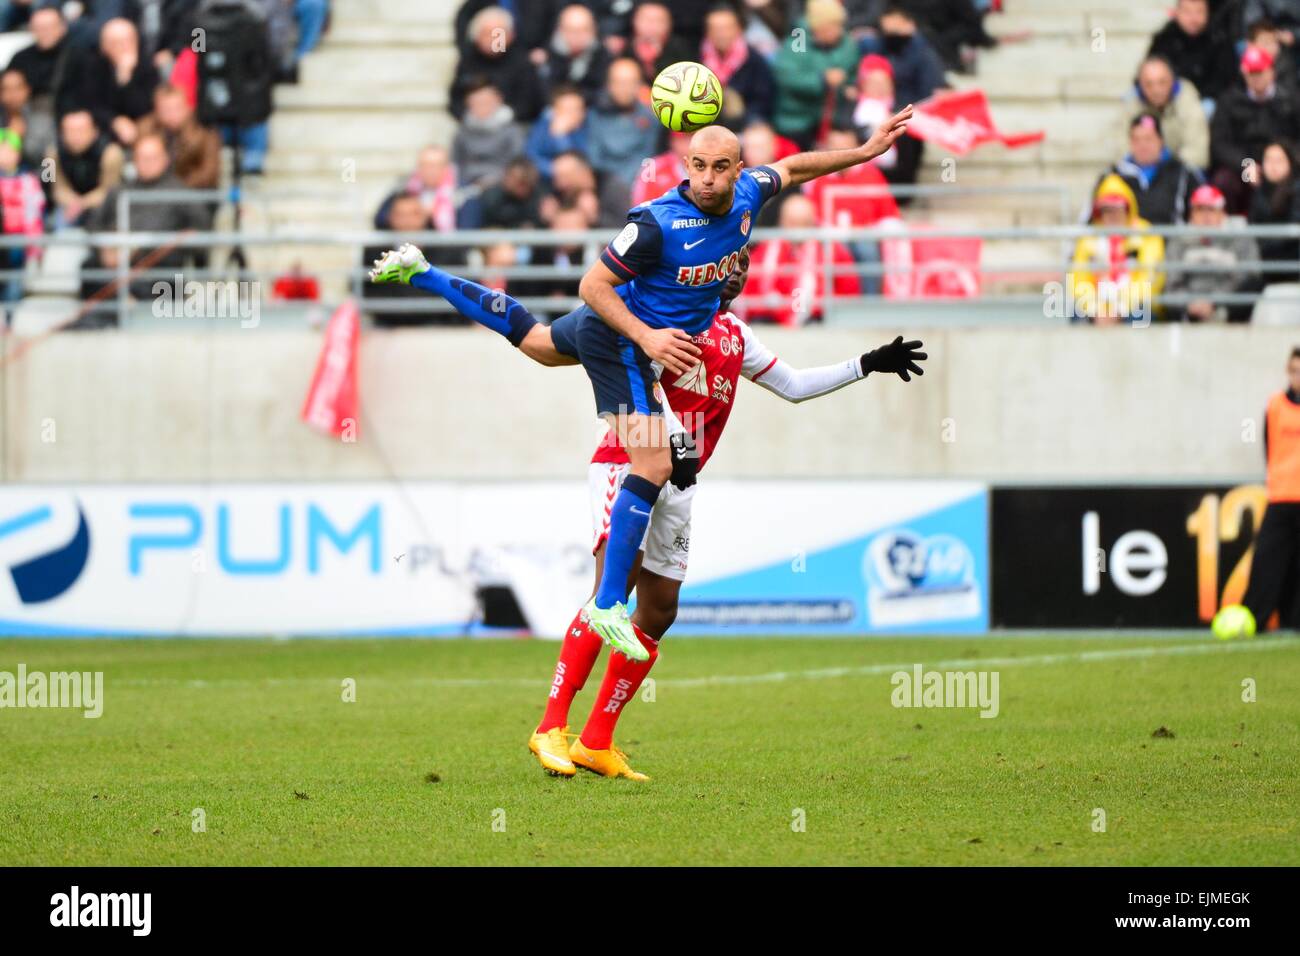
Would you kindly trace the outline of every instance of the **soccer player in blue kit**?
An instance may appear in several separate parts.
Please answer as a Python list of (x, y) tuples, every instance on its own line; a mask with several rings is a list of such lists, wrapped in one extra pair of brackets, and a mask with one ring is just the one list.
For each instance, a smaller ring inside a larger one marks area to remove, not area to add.
[[(607, 645), (634, 661), (646, 661), (650, 653), (637, 638), (624, 603), (630, 575), (662, 487), (673, 474), (673, 459), (658, 377), (661, 369), (680, 376), (695, 364), (701, 351), (691, 340), (711, 325), (729, 278), (736, 272), (761, 205), (782, 190), (868, 161), (886, 152), (905, 132), (913, 111), (910, 105), (879, 126), (868, 141), (857, 148), (800, 153), (752, 170), (744, 168), (736, 135), (720, 125), (707, 127), (693, 135), (687, 158), (688, 180), (656, 199), (633, 208), (624, 227), (582, 279), (579, 292), (584, 304), (550, 326), (559, 353), (578, 357), (592, 383), (598, 416), (607, 419), (629, 457), (630, 469), (612, 506), (602, 575), (596, 593), (583, 610), (590, 627)], [(429, 267), (417, 250), (409, 263), (397, 251), (377, 262), (372, 281), (405, 281), (446, 298), (461, 312), (521, 346), (537, 322), (522, 306), (479, 285)]]
[(869, 161), (887, 151), (904, 132), (913, 112), (910, 105), (879, 126), (865, 144), (853, 149), (803, 152), (755, 169), (744, 168), (736, 135), (720, 125), (707, 127), (693, 135), (687, 159), (688, 180), (659, 198), (631, 209), (625, 226), (582, 279), (579, 292), (585, 304), (577, 309), (574, 344), (594, 389), (598, 416), (609, 419), (630, 459), (630, 470), (613, 505), (601, 583), (586, 609), (591, 627), (610, 647), (637, 661), (649, 656), (634, 632), (624, 602), (627, 583), (657, 498), (672, 472), (669, 436), (658, 385), (659, 371), (684, 374), (700, 352), (690, 339), (712, 324), (725, 283), (735, 270), (761, 205), (782, 190)]

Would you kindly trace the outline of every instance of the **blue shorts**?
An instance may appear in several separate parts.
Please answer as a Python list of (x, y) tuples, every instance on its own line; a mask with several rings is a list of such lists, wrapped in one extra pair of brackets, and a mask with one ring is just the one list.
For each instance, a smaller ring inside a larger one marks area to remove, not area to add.
[(639, 347), (613, 330), (586, 304), (555, 320), (550, 326), (553, 344), (560, 353), (579, 359), (592, 383), (598, 416), (626, 414), (662, 415), (663, 407), (659, 397), (658, 380), (650, 360)]

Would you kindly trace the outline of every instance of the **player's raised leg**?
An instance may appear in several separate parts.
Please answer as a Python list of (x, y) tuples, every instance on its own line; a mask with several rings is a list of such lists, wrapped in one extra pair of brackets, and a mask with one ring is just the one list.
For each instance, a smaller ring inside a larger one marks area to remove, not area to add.
[(463, 316), (502, 335), (518, 348), (539, 323), (535, 317), (517, 301), (503, 293), (432, 267), (419, 248), (409, 242), (386, 253), (377, 260), (369, 274), (370, 281), (377, 284), (390, 283), (408, 284), (442, 297)]

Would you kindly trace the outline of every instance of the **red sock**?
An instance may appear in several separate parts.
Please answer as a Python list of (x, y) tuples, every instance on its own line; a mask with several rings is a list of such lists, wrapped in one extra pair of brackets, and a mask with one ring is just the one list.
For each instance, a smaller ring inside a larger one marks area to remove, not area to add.
[(580, 736), (583, 744), (592, 750), (604, 750), (610, 747), (615, 726), (624, 706), (637, 691), (656, 660), (658, 643), (634, 625), (635, 634), (649, 653), (648, 661), (635, 662), (618, 653), (611, 653), (604, 679), (587, 722)]
[(569, 709), (574, 696), (584, 685), (603, 646), (600, 637), (590, 630), (580, 610), (567, 629), (556, 666), (545, 712), (537, 731), (544, 732), (557, 727), (562, 727), (567, 723)]

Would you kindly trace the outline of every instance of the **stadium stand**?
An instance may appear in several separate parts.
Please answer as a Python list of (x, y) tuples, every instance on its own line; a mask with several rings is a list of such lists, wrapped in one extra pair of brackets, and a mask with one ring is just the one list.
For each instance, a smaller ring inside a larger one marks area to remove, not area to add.
[[(1297, 76), (1287, 1), (1098, 0), (1083, 10), (1046, 0), (848, 0), (772, 0), (744, 4), (743, 34), (734, 15), (711, 16), (712, 3), (537, 3), (509, 32), (510, 14), (484, 0), (396, 7), (373, 0), (291, 3), (274, 0), (177, 0), (145, 5), (159, 14), (133, 24), (113, 14), (136, 6), (102, 2), (67, 24), (50, 3), (38, 3), (29, 24), (0, 36), (0, 58), (13, 54), (4, 95), (8, 126), (20, 131), (22, 168), (7, 174), (9, 204), (19, 209), (26, 181), (68, 111), (76, 146), (55, 155), (68, 168), (46, 185), (44, 214), (9, 219), (6, 233), (96, 226), (85, 211), (109, 195), (123, 170), (130, 186), (132, 146), (140, 131), (163, 132), (177, 177), (186, 187), (224, 191), (239, 184), (239, 203), (195, 196), (213, 228), (284, 237), (189, 254), (192, 262), (241, 262), (268, 287), (307, 290), (328, 303), (360, 290), (362, 244), (325, 239), (390, 228), (394, 195), (419, 192), (435, 233), (522, 225), (540, 230), (537, 244), (467, 238), (460, 247), (430, 247), (431, 257), (519, 292), (539, 292), (560, 311), (577, 271), (633, 202), (655, 196), (681, 175), (681, 149), (627, 93), (628, 78), (686, 56), (703, 60), (721, 75), (748, 163), (779, 157), (804, 145), (837, 146), (863, 137), (893, 105), (925, 100), (931, 121), (876, 163), (814, 190), (815, 223), (899, 231), (848, 242), (849, 263), (828, 245), (806, 261), (831, 264), (818, 283), (844, 292), (835, 316), (889, 318), (891, 307), (922, 297), (969, 299), (973, 315), (1037, 317), (1044, 283), (1060, 281), (1078, 243), (1061, 228), (1096, 221), (1097, 184), (1114, 172), (1136, 196), (1141, 220), (1156, 227), (1187, 222), (1192, 190), (1212, 177), (1236, 222), (1286, 227), (1300, 219), (1294, 157)], [(210, 23), (215, 41), (262, 47), (264, 80), (235, 77), (234, 121), (208, 98), (210, 63), (187, 46), (193, 25)], [(73, 274), (87, 250), (63, 244), (28, 257), (10, 248), (8, 265), (27, 270), (8, 295), (66, 296), (87, 285)], [(1263, 271), (1261, 286), (1290, 280), (1277, 264), (1294, 260), (1295, 239), (1264, 236), (1257, 247), (1278, 272)], [(592, 230), (586, 243), (547, 245), (556, 217)], [(233, 10), (258, 18), (250, 34), (220, 27)], [(1238, 156), (1261, 167), (1255, 183), (1233, 175)], [(988, 127), (974, 149), (960, 141), (977, 117)], [(255, 105), (275, 79), (270, 119)], [(229, 147), (238, 128), (239, 151), (215, 157), (217, 136)], [(780, 222), (778, 202), (759, 218), (761, 228)], [(196, 110), (190, 117), (174, 91), (185, 91)]]

